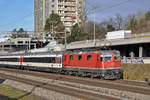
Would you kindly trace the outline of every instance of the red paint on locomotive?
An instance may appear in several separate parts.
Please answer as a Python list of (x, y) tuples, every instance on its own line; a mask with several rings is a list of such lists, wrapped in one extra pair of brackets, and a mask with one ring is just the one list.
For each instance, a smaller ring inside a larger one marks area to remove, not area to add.
[(70, 53), (63, 55), (65, 56), (64, 63), (64, 67), (79, 68), (94, 69), (114, 69), (120, 67), (121, 67), (121, 60), (119, 59), (120, 58), (116, 59), (116, 54), (118, 58), (119, 56), (119, 54), (112, 53), (108, 54), (107, 52), (107, 54), (101, 53), (94, 53), (86, 52), (88, 53), (78, 54), (77, 53), (69, 54)]

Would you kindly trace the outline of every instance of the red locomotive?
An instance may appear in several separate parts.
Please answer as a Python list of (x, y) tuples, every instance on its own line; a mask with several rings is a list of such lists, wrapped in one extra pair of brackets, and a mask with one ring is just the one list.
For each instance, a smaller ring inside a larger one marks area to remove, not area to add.
[(96, 51), (80, 52), (72, 52), (64, 54), (64, 69), (70, 72), (79, 74), (83, 75), (88, 76), (88, 75), (92, 77), (98, 77), (106, 79), (115, 79), (122, 78), (123, 72), (123, 70), (121, 68), (121, 63), (120, 54), (119, 52), (114, 50), (115, 51)]
[(117, 79), (122, 78), (123, 72), (123, 71), (121, 68), (121, 63), (120, 54), (119, 52), (114, 50), (109, 50), (111, 51), (92, 51), (68, 52), (51, 52), (35, 53), (19, 54), (15, 54), (1, 55), (0, 58), (0, 66), (4, 67), (4, 66), (12, 68), (17, 68), (33, 70), (48, 71), (48, 72), (63, 73), (72, 74), (76, 75), (83, 76), (97, 77), (107, 79)]

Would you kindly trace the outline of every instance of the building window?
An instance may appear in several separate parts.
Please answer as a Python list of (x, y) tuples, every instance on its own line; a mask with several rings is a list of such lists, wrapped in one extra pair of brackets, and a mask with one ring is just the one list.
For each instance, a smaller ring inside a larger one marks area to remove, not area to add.
[(54, 5), (52, 5), (52, 8), (54, 8)]
[(78, 60), (82, 60), (82, 55), (79, 55), (78, 58)]
[(52, 10), (52, 13), (54, 13), (54, 10)]

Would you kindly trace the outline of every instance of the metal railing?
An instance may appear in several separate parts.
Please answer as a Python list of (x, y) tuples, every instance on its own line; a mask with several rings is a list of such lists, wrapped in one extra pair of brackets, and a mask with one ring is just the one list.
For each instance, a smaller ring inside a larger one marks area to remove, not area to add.
[[(97, 42), (104, 41), (109, 42), (119, 40), (124, 40), (137, 38), (141, 38), (150, 37), (150, 33), (141, 33), (139, 34), (131, 34), (131, 35), (124, 38), (120, 38), (108, 39), (105, 38), (99, 39), (94, 40)], [(70, 43), (72, 44), (76, 44), (87, 43), (91, 43), (95, 41), (93, 40), (84, 40), (82, 41), (77, 41)], [(119, 36), (119, 35), (118, 34), (118, 36)]]
[(143, 58), (139, 57), (125, 57), (127, 58), (122, 58), (122, 63), (127, 64), (150, 64), (150, 57), (141, 57)]
[(142, 37), (145, 37), (146, 36), (150, 37), (150, 33), (140, 33), (138, 34), (131, 34), (131, 37), (133, 38), (140, 37), (138, 38)]

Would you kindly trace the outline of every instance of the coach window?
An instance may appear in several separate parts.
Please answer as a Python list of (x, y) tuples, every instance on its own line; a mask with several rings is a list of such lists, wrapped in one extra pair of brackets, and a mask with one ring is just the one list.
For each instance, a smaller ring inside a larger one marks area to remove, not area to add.
[(79, 55), (78, 58), (78, 60), (82, 60), (82, 55)]
[(89, 54), (87, 57), (87, 60), (91, 60), (92, 58), (91, 54), (90, 56)]
[(70, 58), (70, 60), (73, 60), (73, 55), (71, 55)]
[(55, 57), (51, 57), (50, 59), (50, 63), (55, 63), (56, 61)]
[(61, 63), (61, 58), (58, 58), (58, 63)]

